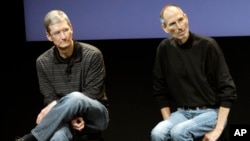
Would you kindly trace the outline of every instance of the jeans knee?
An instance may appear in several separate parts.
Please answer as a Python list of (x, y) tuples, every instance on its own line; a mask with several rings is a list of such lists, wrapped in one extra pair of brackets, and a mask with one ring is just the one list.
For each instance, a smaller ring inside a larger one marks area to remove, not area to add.
[(179, 125), (175, 126), (174, 129), (173, 127), (170, 133), (171, 139), (174, 141), (178, 141), (188, 139), (191, 137), (191, 133), (189, 136), (187, 130), (181, 126), (177, 126)]
[(151, 132), (151, 141), (165, 141), (166, 139), (166, 133), (162, 133), (164, 132), (161, 132), (165, 130), (160, 130), (156, 128), (154, 128)]
[(157, 137), (158, 133), (154, 130), (151, 131), (151, 136), (152, 140)]
[(76, 96), (76, 98), (84, 96), (83, 93), (75, 91), (76, 92), (72, 92), (67, 96), (75, 98)]
[(173, 140), (175, 140), (182, 136), (183, 132), (184, 134), (183, 130), (180, 130), (173, 128), (170, 133), (172, 135), (170, 135)]
[(82, 93), (80, 92), (73, 92), (65, 96), (66, 98), (66, 100), (67, 98), (69, 102), (73, 103), (77, 103), (78, 101), (82, 101), (87, 99), (89, 98)]

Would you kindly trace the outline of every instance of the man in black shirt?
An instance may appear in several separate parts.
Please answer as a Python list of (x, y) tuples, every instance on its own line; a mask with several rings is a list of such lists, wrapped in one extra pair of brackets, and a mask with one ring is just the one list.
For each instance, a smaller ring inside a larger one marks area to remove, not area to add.
[[(153, 81), (154, 95), (159, 106), (163, 119), (163, 120), (156, 125), (151, 132), (151, 137), (152, 141), (163, 141), (170, 140), (177, 141), (192, 140), (195, 138), (202, 137), (207, 140), (214, 141), (218, 139), (223, 131), (226, 124), (231, 105), (236, 100), (236, 88), (233, 80), (230, 74), (226, 63), (222, 51), (214, 39), (192, 33), (189, 29), (188, 18), (181, 8), (175, 5), (166, 5), (162, 10), (160, 14), (160, 18), (163, 30), (167, 33), (171, 35), (171, 38), (163, 40), (158, 46), (153, 70)], [(172, 104), (178, 108), (171, 111)]]

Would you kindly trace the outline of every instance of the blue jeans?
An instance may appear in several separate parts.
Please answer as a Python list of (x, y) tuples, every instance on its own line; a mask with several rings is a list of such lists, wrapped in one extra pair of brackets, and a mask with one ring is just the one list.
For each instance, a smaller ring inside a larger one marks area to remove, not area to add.
[(211, 108), (206, 109), (186, 110), (179, 108), (174, 112), (170, 115), (170, 117), (160, 122), (152, 129), (151, 134), (151, 140), (154, 141), (170, 141), (168, 140), (177, 141), (193, 141), (195, 137), (196, 138), (203, 136), (206, 133), (210, 131), (215, 127), (217, 119), (218, 113), (218, 109), (209, 109)]
[(85, 126), (83, 130), (85, 130), (85, 128), (97, 131), (100, 131), (106, 129), (108, 125), (109, 119), (109, 115), (108, 111), (105, 106), (98, 101), (90, 98), (79, 92), (73, 92), (61, 98), (58, 102), (47, 114), (44, 118), (36, 127), (31, 130), (31, 133), (35, 136), (38, 141), (69, 141), (71, 140), (73, 136), (73, 132), (71, 127), (70, 126), (69, 121), (75, 117), (76, 116), (82, 116), (85, 122)]

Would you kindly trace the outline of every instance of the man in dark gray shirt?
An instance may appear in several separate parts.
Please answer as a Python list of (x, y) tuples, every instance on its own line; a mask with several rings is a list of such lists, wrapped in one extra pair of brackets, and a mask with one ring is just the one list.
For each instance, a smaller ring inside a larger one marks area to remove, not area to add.
[(107, 100), (104, 83), (105, 77), (105, 68), (102, 54), (99, 49), (91, 45), (73, 40), (73, 29), (70, 21), (67, 15), (63, 11), (57, 10), (52, 10), (44, 17), (44, 24), (48, 40), (53, 42), (55, 46), (53, 46), (38, 57), (36, 63), (38, 79), (41, 93), (44, 95), (44, 100), (45, 106), (38, 115), (36, 120), (37, 126), (32, 129), (30, 133), (25, 135), (21, 138), (15, 139), (18, 141), (45, 141), (49, 140), (60, 141), (69, 141), (73, 138), (74, 132), (83, 132), (101, 131), (107, 128), (109, 120), (109, 114), (107, 109), (102, 102)]

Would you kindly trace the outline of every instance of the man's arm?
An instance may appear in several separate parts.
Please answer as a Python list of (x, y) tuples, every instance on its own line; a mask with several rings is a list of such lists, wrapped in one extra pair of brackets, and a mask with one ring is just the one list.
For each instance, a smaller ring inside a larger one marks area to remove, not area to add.
[(219, 138), (223, 131), (226, 124), (227, 120), (230, 110), (230, 108), (222, 107), (219, 108), (219, 109), (217, 121), (215, 128), (211, 131), (205, 134), (204, 138), (203, 139), (203, 140), (210, 141), (215, 141)]
[(49, 104), (53, 101), (58, 100), (58, 98), (54, 91), (53, 86), (51, 84), (50, 79), (49, 81), (48, 77), (46, 73), (46, 71), (44, 64), (45, 64), (41, 58), (38, 58), (36, 62), (37, 75), (39, 84), (40, 92), (43, 94), (44, 98), (44, 103), (45, 105)]
[(46, 106), (46, 107), (41, 110), (37, 117), (36, 122), (38, 125), (47, 114), (57, 103), (57, 101), (52, 101), (51, 103)]
[(88, 96), (94, 99), (98, 99), (102, 98), (105, 94), (105, 87), (104, 80), (105, 82), (106, 73), (104, 61), (102, 53), (98, 49), (96, 50), (95, 50), (91, 56), (92, 57), (87, 59), (89, 59), (88, 65), (89, 64), (88, 68), (87, 69), (87, 73), (82, 75), (86, 76), (85, 77), (83, 89), (83, 92)]
[(171, 110), (170, 112), (170, 107), (164, 107), (162, 108), (161, 109), (161, 113), (164, 121), (166, 119), (170, 116)]

